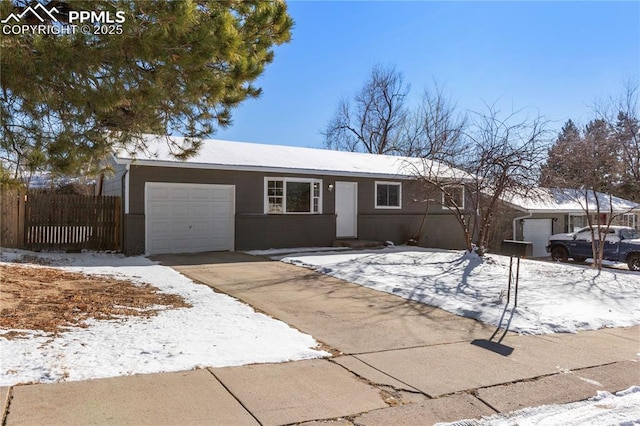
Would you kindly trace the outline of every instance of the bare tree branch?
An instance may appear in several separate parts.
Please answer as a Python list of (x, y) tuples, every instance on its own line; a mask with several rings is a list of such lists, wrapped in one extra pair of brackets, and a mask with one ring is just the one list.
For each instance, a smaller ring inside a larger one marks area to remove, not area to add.
[(325, 146), (331, 149), (365, 152), (377, 154), (400, 154), (398, 141), (401, 127), (407, 114), (404, 104), (410, 87), (404, 83), (403, 75), (391, 67), (385, 67), (378, 65), (373, 68), (369, 79), (354, 97), (353, 101), (345, 100), (340, 101), (333, 118), (322, 133), (325, 137)]

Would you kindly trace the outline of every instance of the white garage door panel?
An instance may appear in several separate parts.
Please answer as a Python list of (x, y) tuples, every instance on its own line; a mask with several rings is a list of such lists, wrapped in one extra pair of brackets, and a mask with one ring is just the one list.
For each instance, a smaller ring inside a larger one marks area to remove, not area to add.
[(147, 183), (145, 193), (146, 237), (146, 252), (150, 254), (230, 250), (234, 249), (234, 217), (235, 187), (230, 185), (184, 184)]
[[(208, 217), (213, 209), (211, 209), (209, 204), (207, 203), (198, 203), (196, 204), (192, 204), (193, 214), (194, 217)], [(224, 210), (228, 209), (227, 205)]]
[(170, 218), (172, 214), (170, 205), (166, 203), (159, 203), (155, 202), (157, 203), (153, 203), (154, 210), (153, 213), (154, 217), (158, 219), (161, 218)]
[(209, 195), (211, 191), (208, 189), (193, 189), (191, 192), (191, 199), (196, 200), (208, 200), (210, 199), (210, 195)]
[(149, 199), (151, 199), (155, 201), (168, 200), (169, 198), (169, 188), (150, 188), (149, 187), (147, 196), (148, 195)]
[(523, 236), (525, 241), (533, 242), (533, 257), (543, 257), (547, 256), (546, 247), (549, 238), (552, 234), (552, 219), (525, 219), (523, 226)]
[(184, 188), (171, 188), (169, 192), (170, 194), (169, 198), (172, 200), (186, 200), (190, 199), (190, 194), (188, 189)]
[(214, 230), (210, 223), (209, 222), (199, 221), (194, 221), (191, 226), (191, 228), (194, 232), (199, 233), (207, 233)]

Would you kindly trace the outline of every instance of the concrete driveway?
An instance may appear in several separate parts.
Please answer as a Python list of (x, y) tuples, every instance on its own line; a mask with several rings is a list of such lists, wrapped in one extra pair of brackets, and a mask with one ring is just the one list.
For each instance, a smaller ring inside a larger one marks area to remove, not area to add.
[[(499, 411), (533, 405), (580, 400), (594, 395), (597, 390), (618, 391), (640, 383), (640, 371), (637, 364), (640, 347), (640, 327), (610, 329), (572, 334), (560, 334), (537, 336), (522, 336), (508, 333), (500, 345), (486, 344), (496, 329), (478, 321), (457, 316), (442, 310), (356, 285), (303, 268), (239, 253), (160, 256), (156, 259), (191, 278), (237, 298), (311, 335), (331, 349), (336, 356), (330, 360), (371, 383), (390, 386), (393, 391), (410, 391), (431, 399), (463, 393), (482, 399), (481, 406)], [(616, 378), (602, 381), (603, 376)]]
[(442, 310), (336, 279), (304, 268), (239, 253), (227, 253), (222, 255), (206, 254), (159, 256), (153, 259), (159, 260), (166, 266), (170, 266), (192, 279), (210, 286), (216, 290), (233, 296), (313, 336), (318, 340), (345, 354), (355, 354), (469, 341), (481, 336), (488, 337), (495, 329), (476, 321), (457, 316)]

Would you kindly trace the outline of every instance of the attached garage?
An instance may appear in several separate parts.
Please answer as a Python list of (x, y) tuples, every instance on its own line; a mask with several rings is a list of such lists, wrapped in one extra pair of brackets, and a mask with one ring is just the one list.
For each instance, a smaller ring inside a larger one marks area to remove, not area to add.
[(533, 257), (543, 257), (547, 256), (546, 250), (546, 246), (548, 243), (549, 238), (552, 234), (552, 219), (525, 219), (523, 225), (523, 233), (524, 241), (532, 242), (533, 248)]
[(212, 251), (234, 250), (235, 186), (230, 185), (166, 183), (149, 182), (145, 183), (145, 220), (146, 254), (181, 253)]

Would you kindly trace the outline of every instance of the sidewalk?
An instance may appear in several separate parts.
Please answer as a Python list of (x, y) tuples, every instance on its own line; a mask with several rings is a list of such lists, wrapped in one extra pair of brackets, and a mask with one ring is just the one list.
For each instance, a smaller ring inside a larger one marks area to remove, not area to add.
[(499, 347), (486, 342), (495, 330), (483, 324), (430, 307), (354, 285), (295, 266), (266, 261), (236, 253), (164, 256), (158, 259), (194, 279), (240, 299), (314, 337), (336, 356), (331, 358), (284, 363), (208, 369), (45, 385), (24, 385), (0, 390), (6, 425), (37, 424), (207, 424), (222, 425), (249, 424), (278, 425), (299, 423), (344, 425), (427, 424), (513, 411), (528, 406), (577, 401), (591, 397), (599, 390), (615, 392), (640, 383), (640, 327), (600, 330), (568, 335), (520, 336), (508, 333)]

